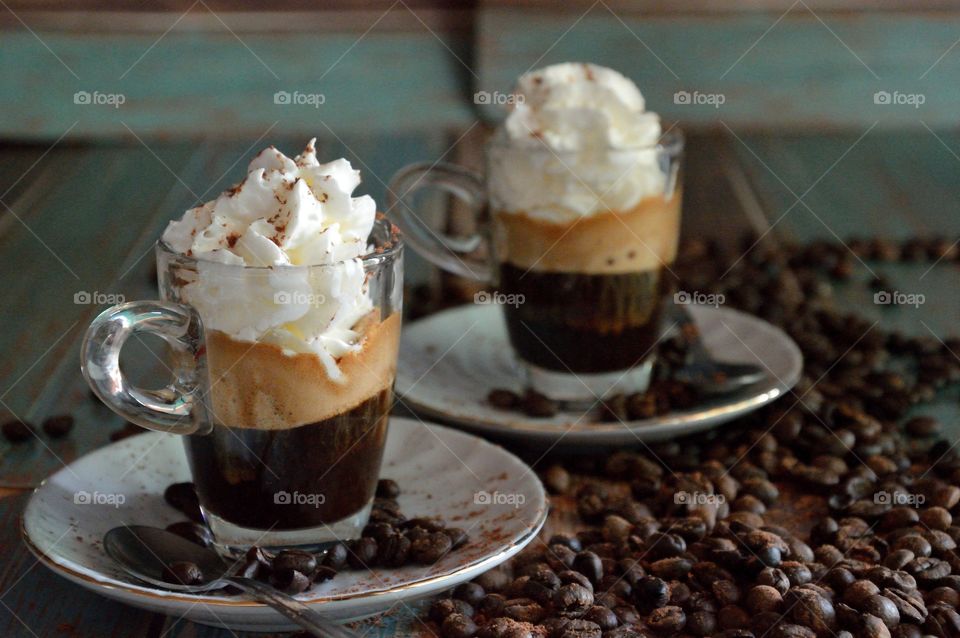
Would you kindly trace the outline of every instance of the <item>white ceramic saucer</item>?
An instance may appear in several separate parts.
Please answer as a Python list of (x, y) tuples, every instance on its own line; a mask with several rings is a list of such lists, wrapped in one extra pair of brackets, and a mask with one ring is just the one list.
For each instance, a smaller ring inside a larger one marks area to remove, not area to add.
[[(500, 447), (463, 432), (406, 418), (392, 418), (381, 476), (395, 479), (401, 485), (400, 507), (407, 516), (437, 517), (469, 532), (470, 542), (429, 567), (415, 566), (366, 572), (347, 571), (297, 597), (332, 619), (344, 621), (370, 616), (442, 591), (470, 579), (512, 557), (536, 536), (547, 515), (546, 495), (537, 477), (527, 465)], [(42, 563), (60, 575), (98, 594), (152, 611), (236, 630), (279, 631), (295, 629), (288, 621), (268, 607), (241, 597), (171, 593), (145, 585), (125, 575), (105, 554), (100, 543), (105, 531), (122, 524), (143, 524), (163, 527), (184, 517), (166, 504), (161, 494), (168, 484), (190, 479), (182, 444), (178, 437), (156, 433), (135, 436), (90, 453), (45, 480), (28, 501), (21, 524), (26, 544)]]
[(708, 429), (756, 409), (784, 394), (801, 378), (802, 354), (792, 339), (780, 329), (756, 317), (731, 309), (692, 305), (688, 308), (710, 353), (719, 361), (756, 364), (766, 372), (764, 379), (738, 392), (710, 399), (692, 408), (650, 419), (625, 422), (596, 423), (583, 414), (563, 413), (547, 418), (529, 418), (520, 413), (495, 408), (485, 400), (491, 389), (504, 388), (521, 391), (524, 384), (522, 372), (509, 345), (501, 309), (494, 305), (468, 305), (441, 312), (405, 326), (402, 336), (396, 388), (404, 405), (426, 415), (452, 422), (479, 432), (534, 440), (551, 445), (624, 445), (668, 439)]

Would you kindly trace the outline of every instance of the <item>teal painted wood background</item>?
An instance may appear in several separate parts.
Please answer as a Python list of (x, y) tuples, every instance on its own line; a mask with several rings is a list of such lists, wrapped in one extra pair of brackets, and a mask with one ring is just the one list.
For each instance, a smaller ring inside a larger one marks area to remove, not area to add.
[[(258, 14), (208, 14), (201, 7), (179, 16), (175, 12), (133, 21), (122, 14), (89, 12), (62, 23), (44, 12), (0, 13), (0, 138), (55, 140), (69, 130), (70, 139), (219, 137), (256, 138), (272, 128), (291, 133), (333, 132), (340, 136), (368, 132), (461, 130), (477, 119), (497, 120), (504, 110), (475, 102), (476, 92), (508, 92), (517, 74), (548, 63), (566, 60), (589, 60), (617, 68), (639, 82), (652, 109), (685, 126), (755, 128), (841, 128), (878, 122), (884, 127), (955, 127), (960, 96), (960, 12), (896, 10), (877, 13), (811, 9), (802, 1), (777, 10), (719, 13), (649, 13), (600, 2), (550, 10), (481, 5), (480, 9), (424, 12), (396, 3), (385, 11), (358, 12), (347, 29), (324, 24), (323, 12), (258, 24)], [(288, 92), (291, 104), (275, 104), (276, 92)], [(892, 104), (875, 103), (877, 92), (889, 93)], [(681, 91), (690, 95), (689, 103), (675, 97)]]

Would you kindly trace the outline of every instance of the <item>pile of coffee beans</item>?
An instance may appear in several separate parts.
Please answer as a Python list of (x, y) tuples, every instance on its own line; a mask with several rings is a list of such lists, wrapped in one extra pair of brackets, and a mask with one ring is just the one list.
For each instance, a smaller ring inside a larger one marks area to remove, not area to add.
[[(447, 527), (435, 520), (426, 518), (405, 518), (396, 500), (400, 493), (399, 485), (391, 479), (381, 479), (378, 483), (370, 519), (360, 538), (334, 544), (319, 553), (293, 549), (273, 553), (261, 547), (251, 547), (241, 562), (237, 575), (264, 581), (289, 594), (301, 593), (315, 584), (330, 580), (341, 570), (366, 570), (374, 567), (397, 568), (409, 565), (431, 565), (468, 542), (468, 534), (459, 528)], [(194, 483), (175, 483), (166, 488), (164, 496), (168, 504), (185, 514), (191, 520), (174, 523), (166, 529), (204, 547), (210, 547), (214, 538), (203, 520)], [(198, 565), (185, 561), (176, 561), (167, 566), (163, 575), (164, 580), (173, 584), (192, 585), (204, 582), (205, 577)]]
[[(960, 635), (960, 452), (953, 441), (939, 438), (943, 425), (930, 416), (907, 415), (960, 381), (960, 340), (887, 332), (866, 319), (833, 308), (833, 285), (856, 276), (856, 259), (844, 245), (824, 242), (769, 250), (758, 244), (740, 260), (738, 250), (698, 241), (681, 249), (684, 260), (677, 264), (681, 289), (724, 294), (727, 304), (760, 316), (782, 328), (795, 339), (805, 355), (805, 374), (792, 394), (722, 429), (633, 451), (567, 458), (538, 468), (558, 511), (573, 519), (570, 534), (558, 534), (525, 550), (509, 564), (488, 572), (433, 603), (423, 623), (442, 638), (634, 638), (713, 636), (723, 638), (952, 638)], [(954, 265), (960, 257), (953, 241), (937, 238), (902, 242), (852, 241), (849, 246), (860, 259), (886, 261), (940, 260)], [(755, 246), (756, 237), (748, 237), (742, 246)]]

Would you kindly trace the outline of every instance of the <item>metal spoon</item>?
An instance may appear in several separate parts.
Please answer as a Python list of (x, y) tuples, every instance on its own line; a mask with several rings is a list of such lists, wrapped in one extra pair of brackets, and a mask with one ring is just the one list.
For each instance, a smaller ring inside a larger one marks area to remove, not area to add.
[[(324, 618), (296, 599), (260, 581), (230, 574), (228, 565), (214, 550), (202, 547), (168, 531), (146, 526), (123, 526), (114, 528), (106, 533), (103, 540), (105, 552), (129, 574), (147, 583), (163, 589), (187, 593), (200, 593), (221, 589), (229, 585), (237, 587), (256, 600), (268, 605), (314, 635), (324, 638), (357, 638), (355, 633)], [(202, 584), (190, 586), (172, 584), (162, 580), (163, 569), (174, 561), (187, 561), (195, 563), (202, 571), (206, 580)]]
[[(674, 378), (694, 386), (703, 393), (714, 395), (730, 393), (761, 380), (766, 376), (763, 369), (753, 364), (729, 363), (716, 360), (707, 349), (697, 330), (693, 330), (696, 336), (688, 345), (689, 360), (685, 366), (674, 373)], [(695, 323), (689, 312), (684, 308), (673, 306), (676, 310), (669, 312), (668, 320), (674, 323), (677, 330), (682, 330), (688, 326), (695, 328)]]

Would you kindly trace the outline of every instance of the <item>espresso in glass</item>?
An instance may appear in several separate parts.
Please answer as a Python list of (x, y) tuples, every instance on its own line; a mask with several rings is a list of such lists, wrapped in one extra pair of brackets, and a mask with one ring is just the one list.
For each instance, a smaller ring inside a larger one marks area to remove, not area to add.
[[(99, 397), (122, 416), (144, 427), (182, 435), (191, 477), (218, 550), (235, 555), (254, 545), (271, 548), (312, 547), (360, 536), (371, 509), (386, 442), (401, 324), (403, 252), (397, 229), (380, 214), (369, 196), (352, 197), (361, 177), (345, 159), (320, 164), (312, 141), (293, 159), (270, 146), (251, 160), (246, 179), (210, 202), (186, 211), (181, 219), (171, 222), (156, 247), (160, 300), (131, 302), (110, 308), (93, 321), (84, 340), (82, 359), (85, 377)], [(138, 331), (156, 334), (171, 344), (173, 381), (169, 387), (151, 391), (130, 385), (119, 367), (120, 352), (127, 338)]]

